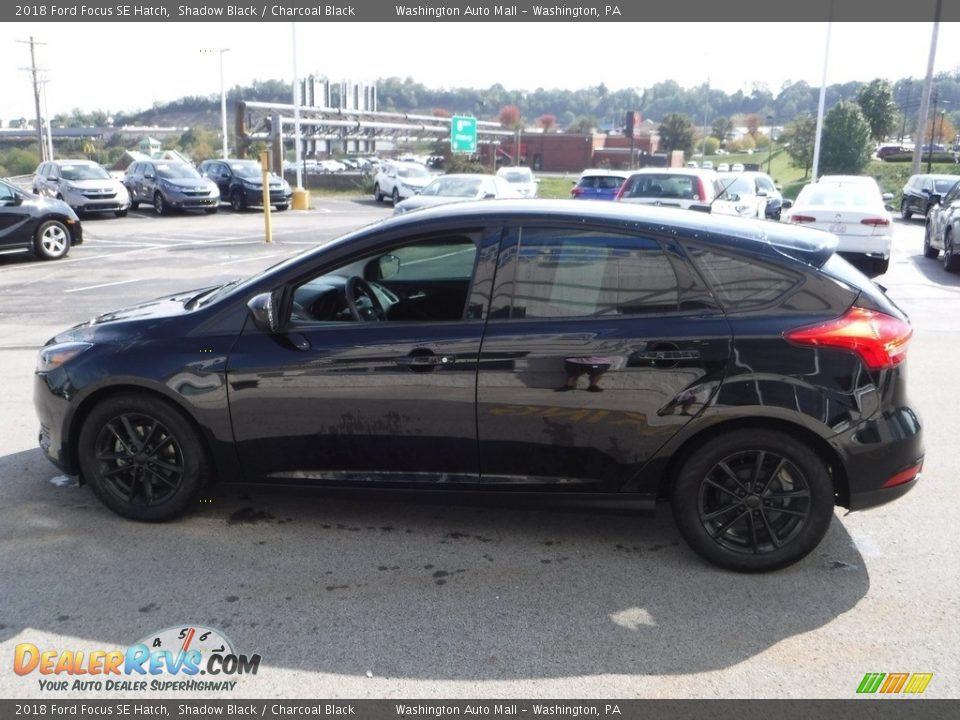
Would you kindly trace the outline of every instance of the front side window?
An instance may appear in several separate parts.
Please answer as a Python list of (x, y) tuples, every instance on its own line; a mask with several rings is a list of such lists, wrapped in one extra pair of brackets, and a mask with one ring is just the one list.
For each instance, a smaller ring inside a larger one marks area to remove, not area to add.
[(528, 227), (520, 231), (515, 256), (515, 272), (510, 293), (510, 318), (566, 318), (632, 315), (646, 313), (673, 312), (678, 309), (678, 282), (672, 266), (656, 241), (650, 239), (601, 231)]
[(480, 234), (469, 233), (411, 240), (357, 259), (312, 277), (298, 284), (293, 291), (291, 322), (295, 324), (337, 322), (392, 321), (448, 321), (463, 320), (478, 252)]

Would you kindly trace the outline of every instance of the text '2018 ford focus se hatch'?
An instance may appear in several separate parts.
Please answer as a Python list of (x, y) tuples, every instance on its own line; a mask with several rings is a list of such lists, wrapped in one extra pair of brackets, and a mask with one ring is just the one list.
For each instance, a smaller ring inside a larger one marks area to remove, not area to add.
[(161, 521), (190, 509), (211, 481), (517, 492), (536, 491), (562, 499), (620, 502), (653, 509), (658, 499), (669, 499), (679, 530), (695, 551), (720, 566), (742, 571), (775, 570), (797, 561), (819, 544), (838, 506), (861, 509), (900, 497), (916, 483), (924, 457), (920, 423), (906, 396), (904, 364), (912, 331), (907, 318), (880, 289), (836, 254), (834, 237), (798, 227), (622, 204), (514, 200), (456, 204), (396, 217), (279, 264), (242, 282), (173, 295), (101, 316), (53, 337), (39, 354), (35, 388), (41, 447), (58, 466), (79, 475), (111, 509), (132, 519)]

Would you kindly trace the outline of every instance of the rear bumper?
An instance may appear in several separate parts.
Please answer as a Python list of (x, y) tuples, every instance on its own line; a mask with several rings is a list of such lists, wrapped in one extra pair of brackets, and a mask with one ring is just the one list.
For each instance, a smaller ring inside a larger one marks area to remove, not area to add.
[(919, 474), (911, 480), (889, 488), (883, 488), (863, 492), (851, 495), (848, 508), (851, 512), (878, 506), (888, 503), (901, 497), (913, 489), (920, 479)]

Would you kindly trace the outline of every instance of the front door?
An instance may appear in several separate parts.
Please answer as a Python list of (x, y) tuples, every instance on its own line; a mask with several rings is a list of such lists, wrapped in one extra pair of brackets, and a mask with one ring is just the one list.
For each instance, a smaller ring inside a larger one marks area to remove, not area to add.
[(228, 376), (231, 412), (237, 448), (246, 479), (335, 483), (477, 483), (478, 473), (475, 394), (476, 368), (483, 328), (484, 299), (477, 296), (472, 281), (482, 242), (481, 231), (404, 239), (338, 267), (325, 267), (293, 284), (291, 309), (283, 333), (270, 334), (247, 325), (229, 362)]

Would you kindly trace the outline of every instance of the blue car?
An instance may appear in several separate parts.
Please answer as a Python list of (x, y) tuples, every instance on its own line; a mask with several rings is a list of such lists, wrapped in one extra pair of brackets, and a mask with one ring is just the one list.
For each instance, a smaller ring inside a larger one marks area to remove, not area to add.
[(579, 179), (571, 190), (570, 195), (571, 199), (606, 200), (614, 200), (623, 182), (630, 176), (631, 172), (624, 172), (599, 169), (600, 170), (584, 170)]

